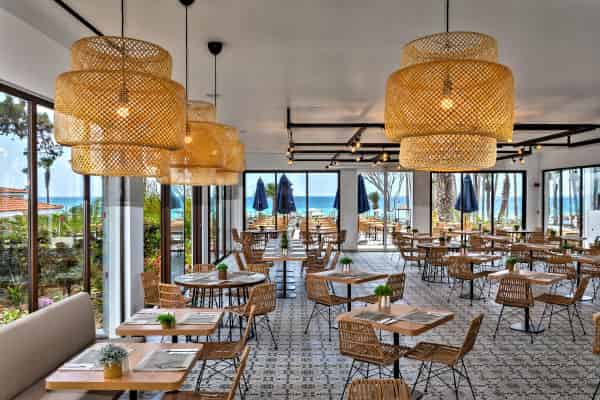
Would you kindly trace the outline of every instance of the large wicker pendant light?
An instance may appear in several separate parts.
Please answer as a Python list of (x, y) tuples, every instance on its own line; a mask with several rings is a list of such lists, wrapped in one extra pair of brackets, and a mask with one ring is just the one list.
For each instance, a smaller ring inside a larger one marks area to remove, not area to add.
[(74, 43), (71, 49), (71, 71), (59, 75), (56, 81), (55, 104), (55, 136), (58, 143), (72, 147), (72, 169), (79, 174), (114, 176), (162, 176), (165, 172), (168, 151), (181, 148), (184, 140), (186, 107), (183, 86), (171, 80), (172, 59), (168, 52), (155, 44), (124, 37), (124, 4), (121, 0), (121, 37), (92, 37), (82, 39)]
[(496, 141), (512, 141), (514, 114), (514, 84), (511, 69), (497, 63), (498, 52), (496, 40), (488, 35), (472, 32), (449, 32), (449, 1), (446, 0), (446, 31), (414, 40), (406, 45), (403, 50), (401, 68), (390, 76), (387, 83), (385, 111), (385, 133), (389, 139), (400, 142), (400, 162), (403, 167), (417, 170), (438, 171), (454, 171), (477, 170), (494, 166), (496, 162)]

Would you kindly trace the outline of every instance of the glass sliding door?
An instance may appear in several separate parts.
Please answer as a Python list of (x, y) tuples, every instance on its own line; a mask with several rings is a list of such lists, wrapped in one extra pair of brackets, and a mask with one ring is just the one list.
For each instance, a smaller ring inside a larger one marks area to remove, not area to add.
[(561, 171), (550, 171), (544, 173), (544, 214), (545, 218), (544, 225), (546, 231), (553, 230), (560, 234), (561, 226)]
[(159, 274), (161, 267), (160, 252), (161, 230), (161, 223), (160, 219), (161, 211), (160, 188), (160, 184), (158, 180), (154, 178), (145, 178), (144, 206), (144, 271), (154, 270)]
[(73, 172), (70, 165), (71, 153), (69, 148), (58, 145), (54, 139), (53, 124), (53, 110), (42, 106), (37, 106), (37, 125), (38, 192), (38, 257), (40, 274), (38, 296), (38, 307), (42, 308), (82, 290), (83, 286), (83, 231), (84, 227), (83, 214), (84, 195), (83, 190), (83, 177)]
[(279, 210), (286, 210), (286, 207), (275, 201), (275, 205), (277, 213), (277, 229), (288, 229), (295, 237), (299, 237), (301, 229), (305, 230), (307, 226), (307, 199), (308, 195), (307, 190), (307, 174), (304, 172), (281, 172), (277, 174), (278, 191), (282, 190), (279, 185), (284, 174), (291, 184), (291, 193), (294, 203), (289, 213), (280, 213)]
[(412, 195), (413, 191), (412, 184), (412, 173), (408, 172), (399, 172), (388, 172), (387, 177), (386, 196), (386, 202), (387, 206), (386, 213), (386, 230), (387, 234), (386, 243), (387, 247), (390, 247), (392, 243), (392, 232), (404, 229), (408, 226), (412, 226)]
[(185, 199), (185, 186), (181, 185), (170, 185), (170, 236), (171, 278), (171, 282), (173, 282), (173, 278), (183, 274), (185, 269), (185, 208), (186, 204)]
[(375, 249), (384, 247), (385, 225), (385, 179), (386, 181), (385, 171), (365, 171), (360, 173), (364, 180), (366, 192), (370, 208), (369, 211), (359, 214), (358, 231), (359, 229), (358, 242), (358, 249)]
[(516, 224), (524, 228), (523, 209), (523, 174), (519, 173), (495, 173), (494, 186), (495, 200), (494, 204), (495, 210), (495, 220), (494, 227), (496, 231), (506, 229), (512, 229)]
[(439, 236), (443, 231), (448, 231), (448, 229), (458, 230), (461, 226), (461, 212), (455, 209), (455, 205), (461, 188), (461, 173), (432, 173), (431, 177), (432, 205), (431, 219), (432, 235), (435, 237)]
[(218, 234), (219, 226), (217, 205), (218, 199), (218, 187), (214, 186), (210, 186), (209, 189), (209, 262), (215, 262), (218, 257)]
[(463, 230), (467, 231), (476, 230), (486, 230), (491, 231), (492, 227), (492, 205), (493, 195), (492, 186), (493, 174), (489, 173), (471, 173), (467, 174), (463, 174), (462, 190), (465, 194), (468, 189), (465, 186), (465, 176), (470, 176), (473, 192), (477, 200), (477, 209), (470, 211), (467, 204), (462, 204), (463, 211)]
[(581, 226), (580, 220), (581, 216), (580, 210), (581, 190), (580, 185), (581, 169), (577, 168), (575, 169), (567, 169), (562, 171), (562, 191), (561, 189), (562, 197), (561, 205), (562, 211), (562, 234), (567, 235), (572, 234), (579, 235)]
[(98, 176), (91, 176), (90, 179), (90, 268), (90, 295), (94, 305), (97, 329), (104, 329), (104, 320), (108, 320), (107, 310), (105, 310), (105, 305), (108, 306), (108, 302), (104, 300), (105, 287), (104, 272), (103, 268), (104, 222), (103, 178)]
[[(261, 226), (274, 228), (275, 224), (274, 211), (274, 206), (276, 194), (276, 177), (274, 172), (246, 172), (244, 175), (245, 186), (244, 187), (244, 201), (245, 229), (257, 229)], [(254, 201), (259, 180), (262, 180), (267, 200), (267, 208), (260, 210), (254, 209)]]
[(29, 124), (28, 119), (29, 105), (25, 100), (0, 92), (0, 151), (0, 158), (2, 162), (2, 169), (0, 173), (0, 326), (15, 320), (27, 313), (28, 309), (28, 208), (29, 204), (28, 195), (28, 140)]
[(586, 243), (593, 243), (596, 239), (600, 237), (600, 167), (583, 168), (583, 184), (582, 195), (583, 199), (582, 220), (583, 237), (587, 238)]
[[(337, 237), (338, 227), (339, 210), (334, 204), (338, 188), (338, 174), (334, 173), (308, 172), (308, 207), (309, 211), (308, 228), (312, 235), (318, 241), (326, 242), (329, 240), (333, 240)], [(306, 229), (301, 226), (300, 229)]]

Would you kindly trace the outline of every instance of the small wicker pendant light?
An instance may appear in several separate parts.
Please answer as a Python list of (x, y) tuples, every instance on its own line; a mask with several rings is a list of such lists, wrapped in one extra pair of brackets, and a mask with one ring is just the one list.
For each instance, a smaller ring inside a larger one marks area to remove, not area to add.
[(496, 161), (496, 141), (510, 141), (512, 137), (514, 117), (514, 84), (511, 69), (496, 62), (498, 53), (496, 40), (488, 35), (472, 32), (448, 32), (448, 0), (446, 0), (446, 32), (436, 34), (417, 39), (407, 44), (403, 49), (402, 68), (392, 74), (387, 81), (385, 113), (385, 133), (389, 139), (400, 142), (400, 162), (403, 167), (419, 170), (436, 171), (453, 171), (476, 170), (494, 166)]
[(180, 84), (171, 80), (172, 59), (169, 53), (157, 45), (143, 41), (124, 37), (124, 4), (121, 0), (121, 37), (92, 37), (82, 39), (74, 43), (71, 49), (71, 71), (59, 75), (56, 81), (55, 104), (55, 139), (60, 144), (72, 147), (72, 169), (79, 174), (114, 176), (160, 176), (165, 174), (167, 151), (182, 148), (184, 139), (186, 107), (184, 89)]

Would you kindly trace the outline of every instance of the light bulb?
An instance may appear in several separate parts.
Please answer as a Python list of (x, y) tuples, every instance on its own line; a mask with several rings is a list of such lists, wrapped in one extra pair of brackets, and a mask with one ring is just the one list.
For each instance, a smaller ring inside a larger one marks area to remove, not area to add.
[(117, 108), (116, 112), (119, 117), (123, 118), (127, 118), (129, 115), (129, 108), (125, 105), (121, 105), (121, 106)]
[(386, 162), (387, 162), (389, 157), (388, 155), (389, 154), (384, 152), (383, 155), (383, 161)]
[(361, 147), (361, 142), (359, 141), (356, 142), (356, 147), (357, 149)]
[(453, 100), (449, 97), (443, 97), (440, 103), (440, 107), (445, 110), (450, 110), (452, 107), (453, 109), (454, 104)]
[(521, 155), (523, 154), (523, 149), (519, 148), (521, 149), (518, 149), (518, 154)]
[(506, 141), (509, 143), (512, 143), (513, 142), (512, 138), (510, 138)]
[(522, 157), (520, 160), (520, 164), (525, 164), (525, 161)]
[(351, 147), (351, 152), (354, 153), (356, 152), (356, 146), (353, 144)]
[(193, 143), (192, 142), (192, 137), (188, 135), (186, 135), (184, 139), (184, 143), (187, 144)]
[(293, 164), (293, 160), (292, 159), (288, 159), (288, 165), (292, 165)]
[(361, 157), (359, 156), (357, 157), (356, 157), (355, 161), (358, 162), (362, 161), (361, 160)]
[(542, 145), (541, 144), (537, 144), (535, 147), (536, 150), (540, 150), (542, 149)]

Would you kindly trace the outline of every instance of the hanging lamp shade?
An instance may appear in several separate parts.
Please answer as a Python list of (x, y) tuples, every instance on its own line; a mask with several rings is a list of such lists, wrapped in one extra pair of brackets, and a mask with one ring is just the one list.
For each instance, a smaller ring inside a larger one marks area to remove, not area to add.
[(217, 171), (216, 177), (218, 185), (235, 185), (239, 183), (240, 179), (240, 175), (245, 169), (245, 146), (238, 140), (228, 144), (228, 150), (225, 154), (225, 163), (226, 167)]
[(496, 161), (496, 142), (511, 140), (514, 120), (514, 84), (511, 70), (496, 62), (498, 53), (495, 39), (487, 35), (471, 32), (448, 32), (428, 36), (409, 43), (404, 47), (402, 58), (402, 68), (392, 74), (387, 81), (385, 113), (385, 133), (389, 139), (400, 142), (400, 162), (403, 167), (419, 170), (440, 171), (452, 171), (475, 170), (492, 167)]
[(56, 81), (55, 104), (55, 139), (60, 144), (72, 147), (72, 169), (78, 173), (92, 175), (119, 176), (161, 176), (166, 172), (168, 151), (182, 148), (184, 139), (186, 107), (184, 87), (170, 79), (172, 62), (169, 53), (157, 45), (134, 39), (118, 37), (94, 37), (78, 40), (71, 48), (71, 71), (60, 74)]

